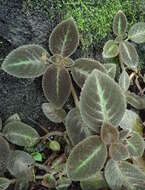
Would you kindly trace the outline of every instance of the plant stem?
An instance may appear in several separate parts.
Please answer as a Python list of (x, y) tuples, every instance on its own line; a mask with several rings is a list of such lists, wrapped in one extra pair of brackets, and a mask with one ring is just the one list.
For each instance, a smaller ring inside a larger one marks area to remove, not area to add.
[(121, 59), (120, 54), (119, 56), (119, 60), (122, 71), (124, 70), (124, 65)]
[(49, 132), (45, 135), (40, 138), (41, 139), (45, 140), (46, 139), (52, 136), (64, 136), (64, 132), (56, 131), (51, 131), (53, 132)]
[(36, 167), (47, 172), (49, 172), (49, 168), (46, 166), (42, 164), (35, 163), (35, 167)]
[(129, 77), (130, 82), (131, 81), (135, 75), (137, 73), (133, 72), (132, 72)]
[(39, 175), (34, 177), (36, 178), (34, 179), (38, 180), (42, 180), (44, 177), (44, 175), (40, 176), (42, 175)]
[(75, 89), (73, 85), (73, 83), (71, 87), (72, 93), (72, 94), (74, 101), (75, 105), (79, 110), (79, 101), (75, 91)]

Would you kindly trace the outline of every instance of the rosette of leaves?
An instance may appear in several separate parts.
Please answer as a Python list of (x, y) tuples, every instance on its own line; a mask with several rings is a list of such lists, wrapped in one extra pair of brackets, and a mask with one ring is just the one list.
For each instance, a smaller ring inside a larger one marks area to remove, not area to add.
[(138, 43), (136, 44), (144, 43), (145, 41), (145, 23), (143, 22), (141, 22), (134, 24), (129, 30), (127, 34), (127, 19), (125, 15), (122, 11), (118, 11), (118, 12), (115, 16), (113, 22), (113, 31), (116, 37), (116, 39), (107, 41), (103, 49), (103, 54), (102, 54), (105, 60), (106, 59), (113, 58), (119, 56), (121, 64), (124, 64), (127, 68), (132, 70), (136, 72), (138, 71), (139, 57), (137, 53), (137, 51), (133, 43)]
[[(128, 190), (133, 189), (137, 187), (142, 189), (145, 183), (145, 175), (140, 168), (132, 164), (128, 163), (128, 159), (136, 159), (143, 156), (144, 148), (144, 142), (142, 137), (138, 133), (125, 127), (120, 131), (118, 127), (120, 126), (126, 112), (126, 98), (124, 94), (124, 90), (107, 74), (95, 69), (89, 75), (85, 81), (81, 92), (80, 101), (80, 111), (75, 108), (68, 113), (65, 123), (67, 132), (74, 146), (67, 160), (67, 171), (68, 177), (75, 181), (80, 181), (83, 190), (95, 189), (95, 190), (109, 186), (112, 190), (124, 188)], [(133, 170), (138, 172), (138, 175), (132, 174)], [(91, 133), (85, 133), (86, 129)], [(76, 134), (76, 139), (74, 134), (74, 133)], [(77, 134), (79, 134), (79, 139)], [(105, 168), (106, 161), (107, 163)]]

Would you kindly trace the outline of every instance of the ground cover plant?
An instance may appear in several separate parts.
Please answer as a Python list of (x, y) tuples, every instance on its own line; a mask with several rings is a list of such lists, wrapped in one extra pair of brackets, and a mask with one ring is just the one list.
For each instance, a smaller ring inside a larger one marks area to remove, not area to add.
[[(24, 45), (12, 51), (5, 59), (1, 67), (7, 73), (19, 78), (30, 78), (34, 79), (42, 75), (42, 88), (47, 101), (42, 104), (42, 111), (48, 119), (56, 123), (63, 123), (66, 130), (65, 132), (52, 131), (42, 136), (33, 128), (22, 121), (18, 114), (13, 115), (4, 122), (0, 121), (0, 175), (0, 190), (6, 190), (10, 185), (14, 185), (16, 190), (23, 189), (28, 189), (30, 185), (40, 180), (41, 184), (49, 189), (54, 189), (65, 190), (75, 181), (80, 182), (80, 185), (83, 190), (110, 189), (145, 190), (145, 163), (143, 158), (144, 150), (143, 124), (137, 110), (145, 109), (145, 101), (144, 90), (141, 84), (144, 84), (145, 79), (139, 67), (139, 57), (136, 49), (134, 43), (139, 44), (145, 42), (145, 23), (141, 22), (134, 24), (126, 33), (127, 23), (127, 19), (124, 12), (120, 11), (114, 16), (113, 30), (116, 39), (107, 41), (103, 48), (103, 52), (104, 64), (96, 60), (88, 58), (79, 58), (75, 61), (70, 57), (75, 51), (79, 43), (79, 33), (73, 17), (63, 21), (55, 27), (50, 36), (49, 41), (50, 54), (42, 47), (36, 44)], [(64, 105), (72, 93), (75, 107), (66, 112)], [(80, 89), (80, 95), (78, 98), (74, 85), (74, 81)], [(132, 86), (136, 86), (138, 90), (138, 95), (132, 91)], [(118, 58), (118, 65), (111, 62), (113, 58)], [(118, 69), (120, 74), (115, 74)], [(51, 139), (52, 135), (56, 138)], [(60, 150), (63, 145), (63, 151)]]

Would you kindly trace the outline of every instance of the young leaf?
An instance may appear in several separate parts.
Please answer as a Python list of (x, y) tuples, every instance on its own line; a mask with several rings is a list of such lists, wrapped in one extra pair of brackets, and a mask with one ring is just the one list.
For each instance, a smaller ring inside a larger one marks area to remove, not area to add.
[(47, 70), (43, 76), (42, 85), (44, 94), (48, 101), (49, 101), (57, 108), (61, 108), (64, 104), (68, 98), (71, 92), (71, 79), (69, 74), (67, 70), (61, 65), (57, 65), (53, 64), (49, 66)]
[(100, 127), (105, 123), (109, 123), (113, 125), (114, 127), (118, 125), (120, 122), (124, 114), (126, 106), (126, 103), (125, 98), (118, 84), (106, 74), (96, 70), (94, 70), (89, 76), (84, 85), (82, 89), (80, 100), (80, 110), (83, 121), (86, 122), (87, 125), (94, 130), (97, 130), (99, 126)]
[(112, 144), (109, 148), (109, 154), (113, 160), (117, 161), (124, 160), (128, 159), (129, 155), (128, 149), (125, 147), (126, 146), (121, 143), (117, 143), (119, 144)]
[(0, 137), (0, 175), (4, 173), (6, 169), (7, 165), (8, 159), (10, 152), (9, 144), (7, 142), (1, 135)]
[(123, 189), (131, 190), (135, 190), (139, 189), (140, 190), (144, 190), (145, 184), (145, 175), (140, 169), (133, 165), (125, 161), (122, 161), (119, 163), (115, 161), (111, 160), (109, 160), (106, 166), (105, 171), (105, 177), (107, 182), (109, 186), (112, 190), (121, 190), (123, 186), (124, 187)]
[(74, 80), (80, 88), (82, 87), (89, 74), (95, 69), (99, 70), (103, 72), (105, 72), (105, 69), (102, 64), (95, 60), (88, 58), (90, 59), (86, 58), (80, 58), (76, 60), (71, 69), (71, 73), (73, 77)]
[(140, 22), (135, 24), (130, 28), (130, 29), (128, 33), (128, 38), (136, 43), (140, 44), (138, 43), (144, 43), (145, 41), (145, 22)]
[(44, 161), (43, 160), (43, 157), (41, 153), (39, 152), (34, 152), (31, 154), (34, 160), (40, 162)]
[(123, 129), (131, 131), (133, 131), (138, 120), (140, 120), (139, 116), (134, 112), (131, 110), (126, 109), (125, 113), (120, 123), (120, 127)]
[(43, 179), (42, 184), (44, 186), (48, 188), (49, 189), (57, 187), (56, 186), (56, 182), (55, 177), (51, 174), (46, 174)]
[(124, 13), (120, 10), (121, 11), (117, 11), (119, 12), (115, 15), (113, 22), (113, 30), (114, 34), (119, 35), (121, 35), (125, 33), (126, 32), (127, 24), (127, 19)]
[(0, 177), (0, 190), (6, 190), (9, 186), (11, 184), (11, 180), (8, 179), (3, 177)]
[(110, 58), (116, 57), (119, 53), (119, 48), (117, 44), (114, 42), (116, 41), (110, 40), (108, 41), (107, 41), (103, 49), (103, 58), (107, 59)]
[(27, 153), (23, 151), (15, 150), (17, 151), (12, 152), (10, 156), (8, 161), (7, 168), (12, 175), (16, 177), (20, 177), (22, 175), (26, 175), (29, 179), (30, 182), (33, 178), (33, 169), (32, 169), (34, 165), (35, 162), (31, 155), (30, 155)]
[(124, 70), (123, 71), (120, 76), (119, 80), (119, 84), (122, 89), (124, 92), (127, 91), (130, 85), (130, 81), (128, 73)]
[(101, 172), (97, 172), (97, 174), (90, 178), (86, 180), (80, 182), (80, 187), (81, 185), (82, 190), (95, 190), (104, 189), (108, 187), (103, 175)]
[(71, 58), (67, 57), (64, 57), (58, 54), (55, 54), (49, 58), (49, 61), (54, 64), (59, 65), (64, 65), (66, 67), (71, 67), (74, 63), (74, 62)]
[(108, 63), (103, 65), (105, 68), (107, 73), (110, 77), (114, 79), (116, 74), (116, 65), (112, 63)]
[(144, 142), (143, 138), (137, 133), (135, 131), (129, 139), (127, 139), (128, 146), (128, 150), (131, 156), (136, 157), (141, 157), (143, 155), (144, 151)]
[(20, 121), (12, 121), (10, 122), (4, 127), (3, 132), (4, 136), (8, 139), (7, 140), (14, 144), (21, 146), (24, 146), (29, 147), (34, 145), (38, 142), (40, 137), (36, 130), (28, 125)]
[(124, 64), (130, 69), (137, 71), (137, 67), (139, 62), (139, 58), (137, 52), (135, 48), (130, 42), (124, 41), (120, 43), (119, 47), (120, 53), (120, 57)]
[(96, 174), (96, 172), (101, 170), (103, 167), (107, 157), (107, 150), (105, 145), (103, 144), (98, 136), (91, 136), (87, 138), (74, 147), (71, 153), (68, 158), (67, 163), (67, 171), (68, 175), (71, 179), (75, 181), (79, 181), (87, 179), (92, 176)]
[(55, 109), (53, 105), (50, 103), (43, 103), (42, 105), (42, 109), (45, 116), (51, 121), (56, 123), (60, 123), (64, 121), (66, 114), (66, 113), (64, 109)]
[(41, 76), (46, 70), (48, 66), (48, 59), (49, 55), (47, 51), (45, 49), (38, 45), (34, 45), (34, 44), (32, 45), (24, 45), (12, 51), (5, 59), (2, 65), (2, 69), (9, 74), (15, 76), (19, 78), (33, 78)]
[(104, 124), (102, 128), (101, 129), (101, 138), (104, 143), (104, 144), (108, 145), (107, 144), (117, 143), (119, 139), (119, 130), (118, 132), (117, 128), (115, 128), (112, 126), (108, 124)]
[(67, 133), (73, 145), (76, 145), (77, 144), (88, 136), (92, 135), (91, 134), (91, 133), (86, 125), (82, 120), (79, 110), (76, 108), (72, 108), (74, 109), (71, 109), (67, 115), (66, 119), (65, 120), (65, 125)]
[(135, 108), (140, 110), (145, 109), (145, 96), (141, 96), (137, 95), (134, 93), (128, 91), (127, 93), (126, 91), (126, 96), (128, 103), (134, 107)]
[(68, 20), (63, 21), (55, 27), (50, 36), (49, 41), (49, 47), (52, 54), (59, 54), (63, 56), (64, 57), (69, 57), (76, 49), (78, 45), (79, 41), (79, 35), (77, 27), (73, 19), (72, 18), (66, 19)]

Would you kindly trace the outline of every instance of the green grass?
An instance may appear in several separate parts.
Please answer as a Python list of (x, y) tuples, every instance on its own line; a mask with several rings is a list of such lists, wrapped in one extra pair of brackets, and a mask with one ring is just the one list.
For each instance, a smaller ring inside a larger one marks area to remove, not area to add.
[(139, 21), (145, 21), (145, 8), (142, 0), (135, 0), (137, 1), (131, 0), (57, 0), (56, 2), (53, 0), (25, 0), (25, 7), (27, 7), (27, 9), (31, 9), (40, 10), (47, 14), (53, 23), (55, 19), (56, 14), (58, 14), (62, 20), (71, 16), (74, 18), (78, 26), (81, 36), (81, 42), (84, 48), (86, 48), (101, 41), (102, 39), (107, 37), (108, 34), (111, 34), (112, 30), (112, 23), (114, 15), (116, 14), (118, 10), (123, 10), (128, 18), (128, 23), (129, 21), (128, 27), (129, 27), (133, 24)]

